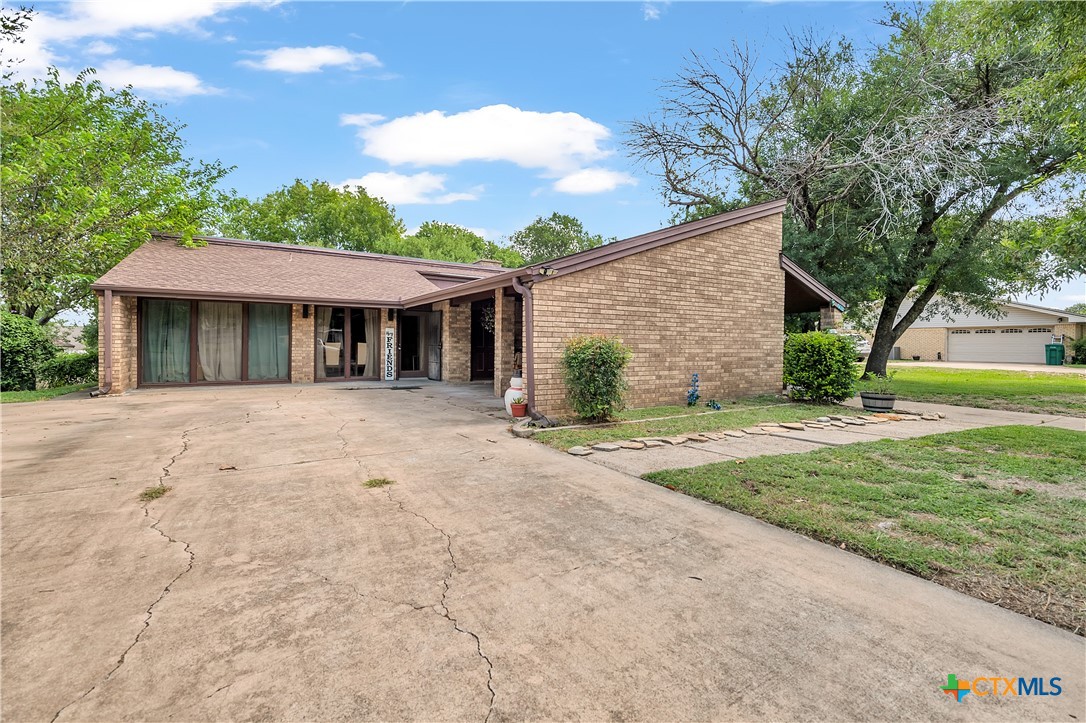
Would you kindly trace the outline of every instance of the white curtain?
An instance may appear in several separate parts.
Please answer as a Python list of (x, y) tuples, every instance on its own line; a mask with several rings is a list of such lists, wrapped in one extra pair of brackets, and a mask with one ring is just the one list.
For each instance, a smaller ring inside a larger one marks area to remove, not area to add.
[(380, 376), (382, 367), (383, 337), (381, 326), (381, 309), (365, 309), (365, 329), (367, 345), (365, 363), (365, 376)]
[(242, 366), (242, 304), (232, 302), (199, 302), (197, 342), (201, 376), (204, 381), (240, 381)]
[(315, 307), (316, 341), (316, 373), (317, 377), (322, 379), (327, 378), (327, 371), (325, 363), (325, 341), (327, 340), (330, 330), (332, 309), (329, 307)]

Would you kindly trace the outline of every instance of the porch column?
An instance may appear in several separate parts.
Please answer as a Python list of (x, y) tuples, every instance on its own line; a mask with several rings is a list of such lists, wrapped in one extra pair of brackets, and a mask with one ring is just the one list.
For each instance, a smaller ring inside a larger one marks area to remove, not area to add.
[(843, 322), (843, 315), (836, 307), (830, 306), (823, 306), (820, 310), (820, 325), (819, 327), (821, 331), (827, 331), (831, 329), (841, 329)]
[(471, 309), (470, 304), (454, 300), (436, 303), (432, 308), (442, 311), (442, 380), (450, 382), (466, 382), (470, 380), (470, 363)]
[(506, 294), (504, 289), (499, 288), (495, 291), (494, 358), (494, 396), (503, 396), (513, 371), (514, 349), (514, 330), (515, 296)]

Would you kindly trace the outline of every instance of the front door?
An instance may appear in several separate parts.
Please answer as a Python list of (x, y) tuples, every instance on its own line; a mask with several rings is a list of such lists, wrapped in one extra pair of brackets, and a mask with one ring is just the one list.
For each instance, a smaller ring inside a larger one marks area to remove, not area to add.
[(426, 376), (424, 361), (426, 355), (425, 330), (422, 314), (415, 312), (402, 312), (400, 315), (399, 328), (399, 372), (401, 377), (422, 377)]
[(442, 313), (438, 311), (431, 311), (427, 318), (427, 325), (426, 344), (428, 351), (428, 378), (432, 380), (441, 380), (442, 336)]
[(472, 319), (471, 328), (471, 381), (493, 379), (494, 375), (494, 348), (495, 344), (494, 327), (494, 302), (491, 298), (487, 300), (473, 302), (471, 312)]

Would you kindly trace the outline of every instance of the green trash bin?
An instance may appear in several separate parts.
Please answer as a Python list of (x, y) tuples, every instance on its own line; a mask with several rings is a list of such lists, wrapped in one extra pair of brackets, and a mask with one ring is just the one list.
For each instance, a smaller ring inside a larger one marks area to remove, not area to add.
[(1059, 365), (1063, 365), (1065, 352), (1064, 345), (1057, 343), (1051, 343), (1045, 345), (1046, 355), (1046, 365), (1050, 365), (1054, 366)]

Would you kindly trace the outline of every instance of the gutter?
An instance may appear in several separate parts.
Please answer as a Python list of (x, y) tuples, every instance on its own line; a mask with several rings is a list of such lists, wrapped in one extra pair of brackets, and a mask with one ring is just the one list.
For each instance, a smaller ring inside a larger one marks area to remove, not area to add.
[(110, 393), (112, 388), (112, 321), (113, 293), (111, 288), (104, 290), (103, 304), (104, 318), (99, 317), (99, 324), (105, 323), (103, 343), (100, 354), (104, 355), (104, 385), (90, 393), (90, 397), (96, 397)]
[(535, 409), (535, 403), (534, 389), (535, 385), (534, 374), (533, 333), (534, 307), (532, 289), (530, 285), (523, 284), (518, 276), (513, 276), (512, 281), (513, 288), (522, 295), (524, 301), (525, 321), (523, 333), (524, 367), (523, 372), (527, 388), (527, 409), (531, 418), (538, 418), (538, 414)]

